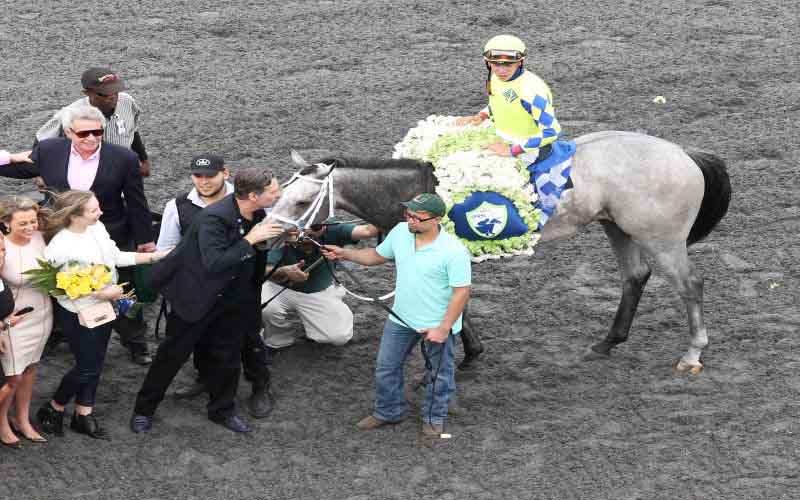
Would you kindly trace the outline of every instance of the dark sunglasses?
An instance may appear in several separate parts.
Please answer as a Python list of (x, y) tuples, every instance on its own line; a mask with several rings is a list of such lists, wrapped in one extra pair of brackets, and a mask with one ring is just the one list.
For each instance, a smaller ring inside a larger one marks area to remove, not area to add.
[(85, 138), (91, 135), (98, 137), (102, 137), (104, 132), (103, 129), (96, 129), (92, 130), (85, 130), (79, 131), (71, 130), (78, 138)]
[(439, 216), (434, 216), (426, 218), (420, 218), (419, 216), (415, 215), (408, 211), (404, 211), (404, 217), (409, 220), (414, 221), (417, 223), (425, 222), (436, 218)]

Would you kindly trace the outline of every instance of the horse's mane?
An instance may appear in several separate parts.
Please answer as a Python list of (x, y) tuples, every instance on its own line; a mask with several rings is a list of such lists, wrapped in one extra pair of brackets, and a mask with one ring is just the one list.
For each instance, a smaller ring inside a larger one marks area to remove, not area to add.
[(335, 163), (337, 167), (345, 168), (377, 170), (392, 169), (411, 169), (430, 168), (430, 163), (411, 159), (391, 159), (369, 158), (337, 157), (328, 157), (315, 162), (310, 166), (303, 169), (300, 173), (304, 175), (312, 173), (317, 168), (313, 165), (321, 163), (328, 165)]
[(421, 172), (424, 177), (424, 185), (433, 188), (437, 183), (433, 174), (433, 168), (431, 163), (412, 159), (391, 159), (369, 158), (337, 157), (329, 157), (315, 162), (309, 166), (304, 168), (300, 171), (300, 175), (308, 175), (313, 174), (316, 170), (316, 164), (322, 163), (328, 165), (335, 164), (337, 168), (344, 168), (370, 170), (417, 170)]

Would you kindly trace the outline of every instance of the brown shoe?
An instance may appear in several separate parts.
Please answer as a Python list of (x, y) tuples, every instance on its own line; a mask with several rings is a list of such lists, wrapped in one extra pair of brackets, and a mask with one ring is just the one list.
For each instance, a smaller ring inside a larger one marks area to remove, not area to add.
[(443, 424), (423, 423), (422, 427), (422, 431), (423, 435), (437, 437), (441, 435), (443, 431)]
[(396, 421), (388, 421), (376, 418), (375, 416), (370, 415), (360, 420), (356, 425), (357, 428), (363, 430), (370, 430), (375, 429), (386, 426), (398, 424), (402, 420)]

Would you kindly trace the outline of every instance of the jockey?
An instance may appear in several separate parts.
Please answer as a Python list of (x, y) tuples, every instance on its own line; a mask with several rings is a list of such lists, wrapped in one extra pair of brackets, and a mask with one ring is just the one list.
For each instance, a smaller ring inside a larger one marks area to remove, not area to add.
[(527, 47), (519, 38), (509, 35), (500, 35), (492, 38), (485, 45), (483, 55), (488, 71), (486, 87), (489, 98), (488, 105), (476, 115), (459, 118), (456, 123), (460, 125), (478, 125), (487, 119), (491, 119), (499, 136), (507, 141), (486, 145), (488, 149), (501, 156), (519, 157), (531, 164), (544, 159), (549, 155), (551, 143), (558, 139), (561, 129), (555, 115), (551, 90), (543, 80), (523, 67)]

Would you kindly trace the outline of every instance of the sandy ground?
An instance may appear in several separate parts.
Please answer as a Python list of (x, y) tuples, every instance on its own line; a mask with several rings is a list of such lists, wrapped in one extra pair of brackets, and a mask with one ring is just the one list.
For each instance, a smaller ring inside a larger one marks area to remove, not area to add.
[[(79, 97), (79, 74), (91, 64), (116, 67), (145, 111), (143, 135), (154, 166), (145, 188), (155, 210), (188, 185), (188, 159), (205, 149), (223, 153), (231, 167), (264, 166), (288, 177), (290, 147), (308, 156), (324, 153), (388, 156), (407, 129), (429, 114), (468, 114), (484, 105), (481, 44), (495, 33), (514, 32), (530, 43), (529, 66), (553, 85), (560, 122), (570, 136), (608, 129), (643, 131), (695, 149), (709, 150), (727, 159), (735, 193), (728, 215), (708, 239), (690, 249), (694, 263), (706, 278), (706, 317), (711, 340), (700, 377), (672, 378), (669, 365), (689, 346), (685, 310), (676, 295), (659, 275), (650, 280), (628, 343), (617, 349), (610, 362), (581, 362), (589, 345), (606, 335), (620, 294), (615, 261), (598, 225), (569, 240), (541, 247), (535, 258), (481, 264), (474, 269), (474, 312), (488, 349), (478, 370), (457, 375), (458, 395), (448, 426), (450, 440), (422, 441), (416, 411), (421, 393), (408, 393), (416, 412), (404, 425), (369, 433), (358, 432), (353, 424), (369, 412), (373, 394), (373, 368), (384, 312), (354, 302), (356, 335), (347, 347), (302, 343), (278, 355), (273, 365), (277, 410), (248, 436), (237, 436), (205, 420), (204, 401), (164, 401), (151, 434), (135, 437), (125, 427), (145, 369), (131, 364), (116, 341), (110, 350), (96, 409), (114, 440), (99, 443), (71, 432), (45, 446), (0, 451), (0, 497), (22, 499), (430, 499), (787, 499), (800, 497), (798, 455), (799, 279), (798, 129), (800, 93), (795, 5), (783, 0), (685, 0), (663, 5), (632, 1), (482, 2), (235, 1), (63, 3), (48, 0), (34, 3), (3, 1), (0, 146), (17, 151), (30, 145), (35, 130), (58, 107)], [(63, 346), (42, 364), (34, 405), (45, 401), (72, 360)], [(382, 292), (392, 287), (390, 269), (359, 270)], [(30, 190), (27, 183), (2, 180), (3, 190)], [(191, 372), (186, 368), (175, 384), (188, 383)], [(415, 357), (410, 374), (422, 366)]]

